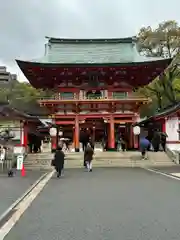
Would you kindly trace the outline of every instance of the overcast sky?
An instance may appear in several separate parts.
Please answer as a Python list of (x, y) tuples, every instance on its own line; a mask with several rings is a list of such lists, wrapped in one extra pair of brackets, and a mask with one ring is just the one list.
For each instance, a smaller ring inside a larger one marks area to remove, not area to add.
[(28, 60), (40, 57), (44, 54), (44, 50), (45, 36), (58, 37), (81, 38), (97, 38), (104, 37), (108, 38), (117, 37), (125, 37), (135, 35), (141, 27), (150, 25), (155, 26), (160, 22), (166, 20), (176, 20), (180, 23), (180, 0), (94, 0), (0, 0), (0, 65), (6, 65), (10, 71), (17, 73), (21, 81), (25, 79), (16, 65), (14, 59)]

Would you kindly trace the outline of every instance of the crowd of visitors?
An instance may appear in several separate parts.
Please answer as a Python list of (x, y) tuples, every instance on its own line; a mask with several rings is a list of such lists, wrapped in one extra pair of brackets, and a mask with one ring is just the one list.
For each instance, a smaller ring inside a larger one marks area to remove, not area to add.
[[(52, 166), (54, 166), (57, 173), (57, 178), (60, 178), (63, 174), (64, 165), (65, 155), (63, 150), (61, 146), (58, 146), (55, 153), (54, 158), (51, 163)], [(88, 142), (86, 146), (84, 148), (84, 167), (89, 171), (87, 172), (92, 172), (92, 163), (94, 152), (94, 151), (93, 147), (90, 142)]]
[(161, 150), (164, 151), (166, 151), (166, 140), (168, 136), (167, 135), (165, 132), (161, 132), (157, 129), (155, 129), (155, 130), (151, 132), (152, 133), (147, 136), (141, 136), (140, 139), (140, 149), (142, 156), (143, 159), (147, 159), (147, 151), (152, 151), (157, 152)]

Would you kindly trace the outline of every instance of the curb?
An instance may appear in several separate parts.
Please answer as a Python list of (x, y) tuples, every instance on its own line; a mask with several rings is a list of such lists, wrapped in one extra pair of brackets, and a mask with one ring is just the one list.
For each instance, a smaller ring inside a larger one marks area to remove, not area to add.
[(13, 211), (22, 200), (37, 186), (43, 179), (47, 176), (48, 172), (44, 174), (34, 183), (34, 184), (29, 187), (27, 191), (12, 204), (2, 215), (1, 213), (0, 220), (0, 226), (1, 228), (1, 223), (5, 221), (7, 217), (8, 218), (11, 214), (12, 211), (13, 213)]

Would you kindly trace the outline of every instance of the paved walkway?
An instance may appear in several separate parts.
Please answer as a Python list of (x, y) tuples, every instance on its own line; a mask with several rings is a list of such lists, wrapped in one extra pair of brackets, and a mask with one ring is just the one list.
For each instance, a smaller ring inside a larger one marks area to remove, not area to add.
[(180, 240), (180, 230), (179, 226), (180, 220), (180, 214), (179, 205), (180, 193), (179, 189), (180, 185), (180, 181), (176, 180), (138, 168), (99, 168), (90, 173), (85, 172), (81, 169), (67, 170), (64, 179), (59, 179), (53, 178), (32, 204), (8, 235), (4, 240), (33, 240), (47, 240), (52, 239), (65, 240), (90, 240), (94, 239), (99, 240), (115, 240), (119, 239), (128, 240), (171, 240)]
[(6, 209), (10, 207), (10, 205), (16, 201), (31, 185), (35, 183), (36, 179), (37, 181), (43, 173), (44, 175), (44, 172), (33, 172), (30, 171), (26, 172), (26, 177), (23, 177), (23, 178), (17, 173), (13, 178), (9, 178), (8, 179), (7, 174), (4, 174), (0, 173), (0, 215), (3, 214)]

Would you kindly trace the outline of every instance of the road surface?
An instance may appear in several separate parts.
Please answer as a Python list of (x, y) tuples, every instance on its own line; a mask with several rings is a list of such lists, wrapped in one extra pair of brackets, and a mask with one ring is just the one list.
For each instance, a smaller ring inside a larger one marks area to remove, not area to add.
[(7, 173), (0, 173), (0, 215), (4, 213), (8, 207), (12, 204), (26, 192), (26, 190), (40, 178), (44, 173), (43, 171), (36, 171), (34, 172), (30, 171), (26, 171), (26, 175), (25, 177), (21, 177), (20, 172), (17, 171), (16, 175), (14, 177), (10, 178), (7, 176)]
[(138, 168), (97, 168), (91, 173), (85, 172), (81, 169), (77, 169), (67, 170), (65, 177), (61, 179), (52, 178), (18, 222), (5, 238), (5, 240), (51, 240), (116, 240), (120, 239), (125, 240), (180, 240), (180, 181)]

